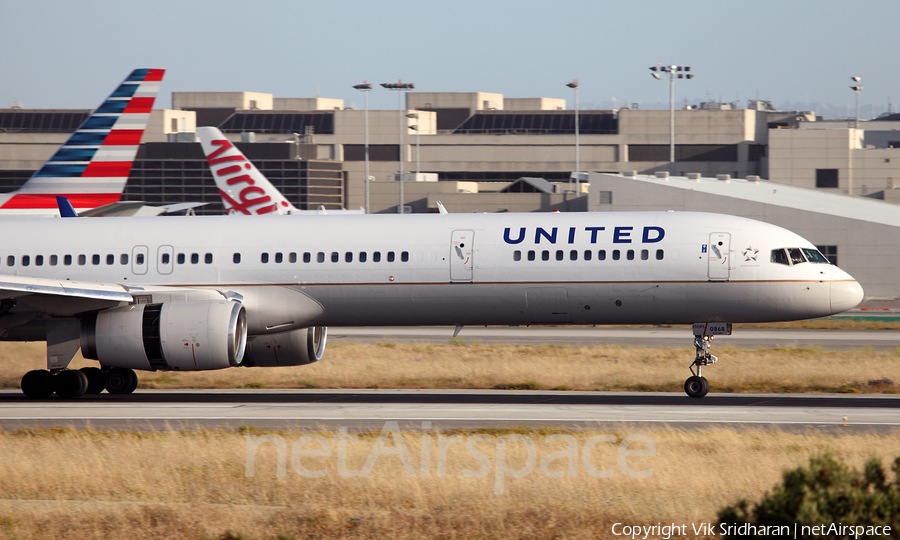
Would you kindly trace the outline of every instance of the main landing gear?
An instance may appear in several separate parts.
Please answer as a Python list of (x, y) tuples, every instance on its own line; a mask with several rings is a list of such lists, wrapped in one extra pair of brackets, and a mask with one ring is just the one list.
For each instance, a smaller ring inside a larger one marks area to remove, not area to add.
[[(717, 357), (710, 353), (710, 347), (715, 335), (729, 335), (733, 332), (731, 323), (695, 323), (693, 326), (695, 353), (695, 358), (689, 368), (692, 374), (685, 382), (684, 389), (687, 395), (693, 398), (701, 398), (707, 395), (710, 389), (709, 381), (701, 374), (702, 367), (717, 363)], [(694, 373), (694, 365), (697, 369)]]
[(21, 388), (26, 397), (33, 399), (45, 399), (49, 397), (55, 392), (60, 398), (71, 399), (84, 395), (100, 394), (105, 388), (110, 394), (130, 394), (136, 389), (138, 381), (137, 375), (132, 369), (84, 367), (78, 370), (63, 369), (51, 371), (47, 370), (31, 370), (22, 377)]

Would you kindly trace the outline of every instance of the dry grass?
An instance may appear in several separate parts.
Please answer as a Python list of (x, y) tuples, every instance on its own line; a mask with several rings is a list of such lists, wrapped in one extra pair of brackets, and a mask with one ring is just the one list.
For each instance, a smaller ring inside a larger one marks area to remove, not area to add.
[[(329, 345), (324, 360), (308, 366), (277, 368), (238, 368), (205, 372), (140, 372), (140, 388), (373, 388), (542, 389), (602, 391), (681, 391), (693, 353), (692, 349), (669, 349), (614, 346), (588, 347), (483, 345), (354, 344), (338, 343)], [(837, 351), (816, 347), (789, 349), (740, 349), (729, 346), (713, 348), (721, 361), (703, 372), (711, 380), (712, 392), (802, 392), (895, 393), (900, 391), (900, 350), (881, 352), (864, 349), (853, 351)], [(0, 387), (17, 388), (22, 375), (29, 370), (45, 367), (43, 344), (1, 343), (0, 360), (5, 368), (0, 375)], [(97, 365), (78, 356), (72, 366)]]
[(770, 323), (736, 324), (735, 328), (760, 328), (783, 329), (827, 329), (850, 330), (900, 330), (900, 321), (894, 320), (878, 320), (874, 318), (868, 320), (862, 319), (840, 318), (824, 318), (809, 320), (788, 322)]
[[(655, 431), (637, 428), (612, 433), (618, 441), (637, 432), (649, 436), (656, 445), (656, 457), (629, 457), (628, 464), (638, 470), (653, 468), (650, 478), (627, 477), (616, 467), (616, 444), (602, 443), (592, 450), (594, 467), (616, 471), (610, 479), (587, 476), (580, 460), (585, 441), (600, 432), (573, 432), (579, 452), (576, 477), (548, 478), (536, 469), (523, 478), (505, 478), (503, 495), (494, 494), (496, 437), (477, 446), (491, 460), (491, 473), (482, 478), (465, 478), (463, 469), (477, 470), (481, 466), (462, 444), (449, 445), (447, 477), (436, 477), (438, 432), (427, 432), (431, 445), (430, 477), (418, 475), (423, 433), (402, 434), (417, 475), (407, 478), (398, 456), (380, 456), (369, 478), (343, 478), (337, 474), (337, 444), (332, 442), (331, 457), (303, 458), (305, 468), (326, 470), (325, 478), (302, 478), (291, 465), (291, 449), (302, 433), (280, 433), (287, 444), (287, 476), (277, 477), (275, 445), (268, 443), (258, 447), (254, 477), (245, 477), (247, 434), (223, 431), (139, 433), (60, 430), (0, 432), (0, 538), (196, 538), (203, 535), (220, 537), (229, 531), (257, 538), (272, 538), (281, 533), (302, 537), (495, 538), (589, 538), (609, 535), (608, 526), (616, 522), (649, 524), (713, 522), (718, 509), (745, 496), (755, 501), (780, 480), (781, 471), (805, 463), (810, 454), (831, 449), (857, 468), (872, 454), (889, 463), (898, 452), (898, 436), (801, 434), (723, 430), (703, 432)], [(348, 468), (360, 470), (374, 447), (376, 431), (348, 444)], [(537, 443), (537, 462), (566, 446), (543, 440), (548, 431), (517, 430)], [(523, 444), (509, 443), (506, 456), (510, 469), (522, 468), (527, 459)], [(566, 459), (550, 464), (552, 470), (566, 470)], [(334, 433), (319, 433), (330, 441)]]

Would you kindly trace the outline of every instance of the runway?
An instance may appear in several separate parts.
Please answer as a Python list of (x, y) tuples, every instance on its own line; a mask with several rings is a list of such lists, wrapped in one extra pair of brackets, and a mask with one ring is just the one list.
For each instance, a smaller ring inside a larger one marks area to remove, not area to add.
[(28, 401), (17, 391), (0, 391), (0, 428), (7, 430), (24, 428), (57, 427), (146, 430), (254, 427), (260, 429), (336, 429), (343, 427), (353, 430), (380, 429), (386, 421), (395, 420), (405, 429), (466, 429), (518, 426), (560, 426), (572, 429), (621, 429), (626, 427), (696, 429), (718, 427), (829, 431), (837, 434), (862, 432), (900, 433), (900, 398), (891, 396), (865, 396), (734, 394), (711, 395), (696, 401), (681, 394), (653, 393), (542, 392), (397, 390), (201, 390), (179, 391), (140, 390), (129, 396), (101, 395), (69, 401), (55, 399)]
[[(618, 344), (634, 346), (670, 348), (692, 348), (692, 333), (689, 327), (658, 327), (636, 328), (601, 327), (472, 327), (463, 327), (458, 336), (466, 343), (528, 345), (591, 346)], [(884, 330), (832, 330), (750, 329), (736, 328), (732, 336), (718, 336), (715, 341), (715, 346), (730, 345), (743, 348), (789, 348), (819, 346), (831, 349), (856, 349), (870, 346), (875, 350), (890, 350), (900, 347), (900, 331)], [(333, 327), (328, 329), (328, 340), (334, 342), (357, 342), (366, 343), (381, 342), (446, 344), (452, 339), (454, 327)]]

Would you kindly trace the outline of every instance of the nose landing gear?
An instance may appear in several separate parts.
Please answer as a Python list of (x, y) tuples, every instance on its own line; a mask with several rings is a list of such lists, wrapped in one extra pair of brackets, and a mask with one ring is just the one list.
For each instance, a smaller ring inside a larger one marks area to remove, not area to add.
[[(695, 323), (693, 326), (695, 353), (695, 359), (689, 367), (692, 374), (685, 382), (684, 389), (687, 395), (693, 398), (701, 398), (708, 394), (710, 388), (709, 381), (702, 375), (701, 368), (710, 365), (717, 363), (717, 357), (710, 353), (711, 343), (715, 335), (729, 335), (733, 332), (731, 323)], [(695, 373), (694, 366), (697, 368)]]
[[(695, 359), (689, 368), (691, 370), (692, 376), (687, 379), (684, 385), (684, 389), (687, 395), (694, 398), (703, 398), (709, 391), (710, 386), (708, 380), (701, 375), (701, 367), (717, 363), (717, 357), (713, 355), (709, 352), (710, 346), (713, 336), (694, 336), (694, 344), (696, 351)], [(696, 373), (694, 373), (694, 366), (698, 367)]]

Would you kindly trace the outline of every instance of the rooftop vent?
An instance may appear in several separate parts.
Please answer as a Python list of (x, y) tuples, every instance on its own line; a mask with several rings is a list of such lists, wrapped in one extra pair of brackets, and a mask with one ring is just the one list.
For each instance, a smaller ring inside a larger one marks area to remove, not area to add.
[(726, 182), (726, 183), (730, 182), (730, 178), (731, 178), (730, 174), (720, 174), (716, 176), (717, 180)]
[(748, 175), (746, 178), (747, 182), (755, 184), (759, 184), (760, 178), (758, 175)]
[(696, 180), (699, 181), (701, 177), (701, 173), (687, 173), (687, 178), (692, 180)]
[(666, 179), (669, 177), (669, 173), (666, 171), (657, 171), (654, 175), (658, 178)]
[(626, 177), (635, 177), (637, 173), (637, 171), (633, 170), (623, 171), (622, 175)]

